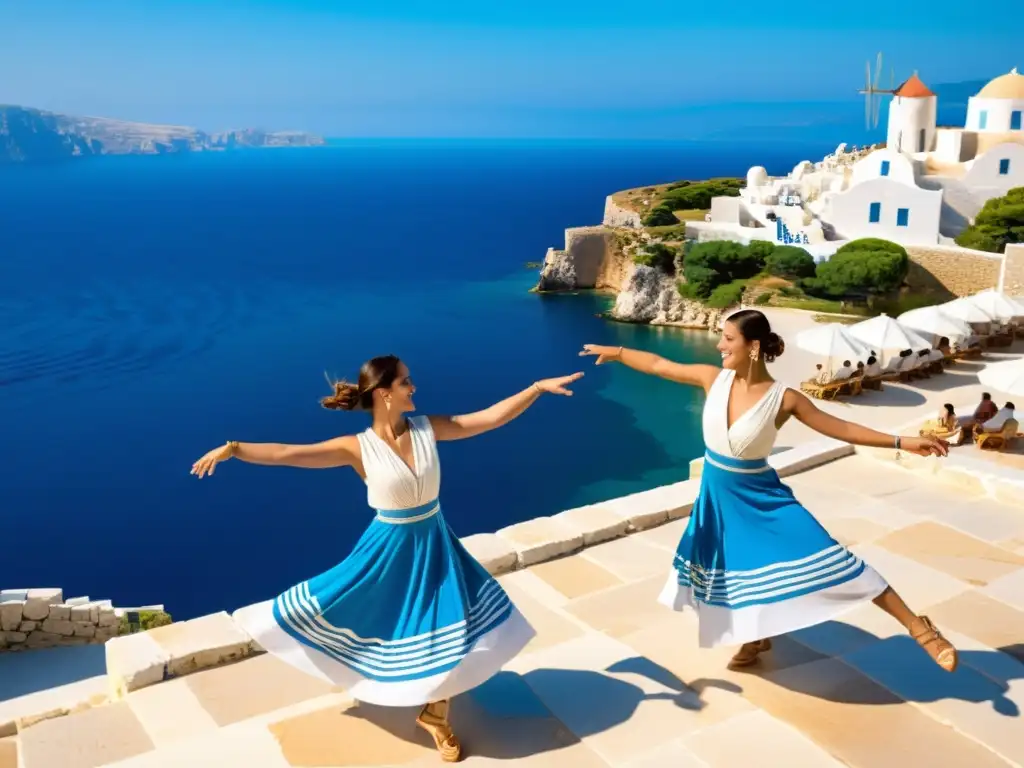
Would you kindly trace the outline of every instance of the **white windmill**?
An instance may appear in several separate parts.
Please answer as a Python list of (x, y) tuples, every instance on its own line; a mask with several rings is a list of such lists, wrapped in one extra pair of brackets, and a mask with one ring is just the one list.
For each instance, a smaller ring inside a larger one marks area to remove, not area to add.
[(858, 91), (859, 94), (865, 95), (865, 125), (867, 129), (878, 128), (881, 95), (893, 95), (895, 91), (895, 78), (894, 69), (890, 69), (890, 89), (882, 89), (878, 88), (883, 66), (883, 55), (880, 51), (877, 55), (874, 77), (873, 79), (870, 60), (866, 62), (866, 85), (864, 89)]

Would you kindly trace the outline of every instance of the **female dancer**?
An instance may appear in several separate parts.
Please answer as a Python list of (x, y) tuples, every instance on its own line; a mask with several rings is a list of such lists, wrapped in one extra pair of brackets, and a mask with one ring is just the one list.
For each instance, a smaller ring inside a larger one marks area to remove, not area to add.
[(707, 397), (703, 413), (703, 431), (706, 448), (700, 491), (674, 560), (674, 570), (659, 600), (677, 611), (689, 606), (698, 611), (700, 645), (742, 644), (729, 666), (740, 667), (754, 663), (760, 653), (771, 649), (770, 637), (827, 621), (868, 598), (900, 622), (942, 668), (952, 672), (957, 666), (957, 652), (925, 616), (917, 616), (872, 568), (835, 541), (802, 505), (767, 462), (780, 427), (792, 416), (821, 434), (856, 445), (896, 448), (923, 455), (947, 455), (947, 443), (933, 436), (894, 437), (837, 418), (817, 409), (806, 396), (773, 380), (764, 365), (782, 354), (785, 345), (760, 311), (743, 309), (727, 318), (718, 347), (724, 367), (678, 364), (649, 353), (618, 347), (585, 345), (580, 356), (595, 355), (597, 364), (616, 361), (636, 370), (705, 389)]
[(357, 700), (388, 706), (423, 706), (416, 722), (431, 735), (444, 762), (456, 762), (462, 749), (448, 722), (449, 698), (485, 682), (522, 649), (535, 633), (501, 587), (462, 546), (443, 518), (439, 502), (440, 470), (435, 441), (469, 438), (500, 427), (526, 411), (543, 392), (571, 396), (568, 386), (584, 374), (538, 381), (525, 390), (482, 411), (455, 417), (423, 416), (408, 418), (415, 389), (405, 365), (395, 356), (373, 358), (362, 366), (357, 385), (337, 381), (332, 395), (321, 400), (324, 408), (371, 411), (373, 423), (364, 432), (307, 445), (262, 444), (230, 442), (209, 452), (193, 465), (192, 475), (212, 475), (217, 464), (232, 457), (254, 464), (316, 468), (351, 467), (366, 481), (369, 503), (377, 515), (348, 557), (333, 568), (291, 588), (275, 599), (236, 611), (235, 618), (264, 649), (309, 674), (342, 686)]

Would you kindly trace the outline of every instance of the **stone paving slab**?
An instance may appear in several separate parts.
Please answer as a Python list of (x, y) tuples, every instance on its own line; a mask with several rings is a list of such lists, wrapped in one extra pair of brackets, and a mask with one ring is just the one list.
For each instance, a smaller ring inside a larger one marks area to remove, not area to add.
[[(685, 520), (676, 520), (581, 550), (583, 519), (612, 531), (622, 523), (598, 510), (548, 519), (514, 533), (518, 548), (480, 539), (499, 571), (510, 566), (510, 555), (536, 557), (540, 548), (562, 547), (568, 555), (501, 574), (499, 579), (539, 634), (499, 675), (453, 702), (452, 720), (464, 743), (468, 766), (522, 765), (526, 768), (745, 768), (749, 766), (900, 768), (911, 766), (993, 768), (1024, 764), (1024, 512), (958, 485), (937, 487), (932, 478), (856, 454), (787, 479), (801, 499), (834, 534), (861, 554), (920, 612), (930, 615), (961, 650), (961, 666), (954, 675), (942, 672), (891, 618), (869, 603), (856, 607), (838, 619), (775, 639), (773, 651), (744, 672), (726, 668), (733, 648), (699, 649), (693, 614), (671, 612), (656, 603)], [(258, 655), (125, 692), (122, 701), (20, 730), (21, 768), (149, 768), (239, 766), (250, 768), (354, 768), (440, 765), (427, 736), (413, 726), (414, 710), (357, 705), (342, 691), (306, 676), (267, 655)], [(194, 653), (188, 644), (167, 638), (146, 652), (164, 659)], [(0, 739), (0, 768), (11, 768), (15, 741)]]

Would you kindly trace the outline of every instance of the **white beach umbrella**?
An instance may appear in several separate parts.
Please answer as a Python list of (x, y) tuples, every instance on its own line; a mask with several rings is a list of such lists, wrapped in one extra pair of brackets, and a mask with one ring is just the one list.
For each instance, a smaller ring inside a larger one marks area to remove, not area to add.
[(1017, 358), (988, 365), (978, 373), (978, 380), (985, 386), (1002, 393), (1024, 396), (1024, 358)]
[(797, 346), (816, 355), (829, 358), (850, 359), (866, 359), (870, 352), (861, 341), (852, 336), (846, 326), (838, 323), (829, 323), (797, 333), (795, 339)]
[(900, 324), (921, 334), (945, 337), (953, 341), (961, 340), (971, 335), (972, 330), (966, 321), (948, 315), (939, 306), (928, 306), (908, 311), (902, 314), (897, 318)]
[(884, 351), (911, 349), (917, 351), (932, 348), (932, 342), (913, 329), (905, 326), (890, 316), (883, 314), (855, 324), (849, 327), (849, 334), (872, 350), (880, 354)]
[(1009, 321), (1016, 317), (1024, 316), (1024, 307), (993, 289), (989, 289), (969, 297), (965, 300), (975, 305), (999, 321)]
[(968, 323), (972, 323), (987, 324), (992, 322), (996, 319), (990, 313), (965, 298), (960, 298), (940, 305), (941, 310), (946, 314), (952, 317), (960, 319)]

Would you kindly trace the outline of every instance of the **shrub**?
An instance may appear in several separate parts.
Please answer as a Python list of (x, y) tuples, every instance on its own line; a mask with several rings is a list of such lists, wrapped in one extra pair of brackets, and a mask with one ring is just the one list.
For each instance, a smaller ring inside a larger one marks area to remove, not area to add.
[(634, 255), (634, 263), (655, 268), (669, 275), (675, 274), (675, 268), (676, 250), (662, 243), (651, 243), (646, 245)]
[(740, 303), (747, 281), (745, 280), (736, 280), (716, 287), (705, 302), (708, 307), (716, 309), (725, 309), (736, 304)]
[(743, 179), (715, 179), (699, 182), (679, 182), (670, 186), (663, 195), (661, 204), (673, 210), (702, 210), (710, 208), (712, 198), (719, 196), (738, 196), (743, 185)]
[(774, 248), (767, 256), (765, 260), (766, 271), (773, 275), (794, 278), (803, 278), (815, 276), (816, 271), (816, 264), (814, 258), (805, 250), (799, 247), (790, 245), (782, 245)]
[(772, 297), (772, 292), (767, 291), (758, 295), (754, 300), (753, 304), (757, 306), (761, 306), (770, 304)]
[(865, 238), (852, 241), (838, 249), (830, 259), (817, 265), (816, 276), (801, 281), (801, 286), (808, 292), (836, 297), (843, 296), (863, 297), (887, 293), (899, 287), (905, 278), (909, 267), (909, 258), (904, 248), (894, 242), (873, 238)]
[(765, 264), (772, 253), (776, 250), (777, 246), (773, 242), (764, 240), (753, 240), (747, 246), (748, 250), (760, 263)]
[(119, 621), (118, 630), (119, 635), (129, 634), (136, 631), (144, 631), (158, 627), (167, 625), (173, 622), (172, 617), (167, 613), (163, 611), (142, 610), (138, 612), (139, 618), (139, 624), (134, 627), (129, 624), (127, 614), (122, 614)]
[(732, 241), (712, 241), (693, 245), (688, 249), (685, 256), (683, 273), (687, 283), (697, 286), (698, 295), (702, 298), (708, 298), (713, 290), (719, 286), (736, 280), (749, 278), (757, 274), (763, 266), (756, 253), (752, 253), (748, 247)]
[(642, 225), (651, 227), (658, 226), (670, 226), (680, 223), (673, 213), (671, 208), (661, 204), (652, 209), (642, 221)]
[(1024, 242), (1024, 186), (1011, 189), (1005, 196), (989, 199), (975, 218), (975, 223), (956, 236), (956, 242), (963, 247), (998, 253), (1003, 253), (1007, 244)]

